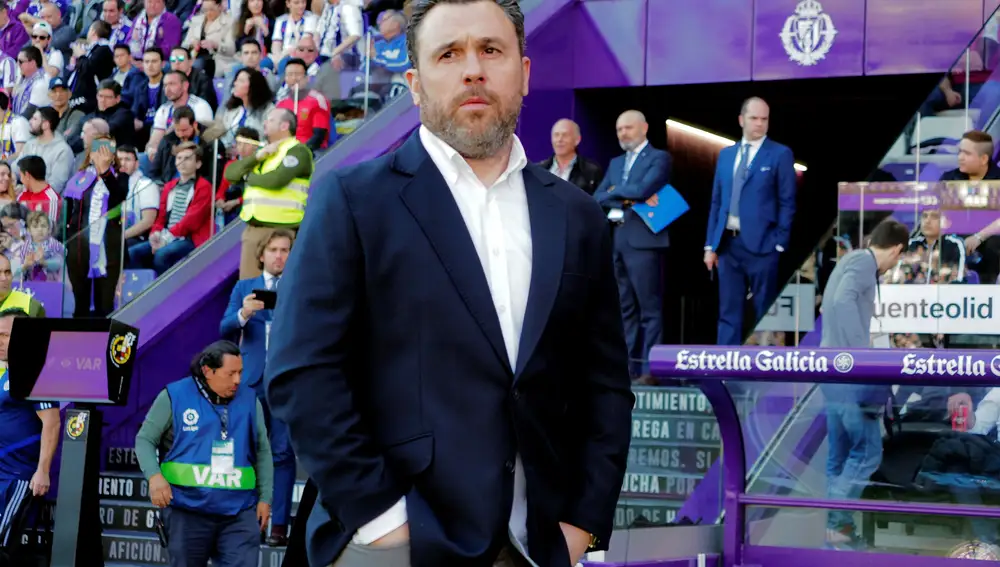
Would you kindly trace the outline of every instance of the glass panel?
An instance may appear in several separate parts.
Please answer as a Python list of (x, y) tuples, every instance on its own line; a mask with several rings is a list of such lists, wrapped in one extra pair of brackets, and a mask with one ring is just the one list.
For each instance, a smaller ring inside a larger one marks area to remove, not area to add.
[[(722, 488), (720, 474), (706, 475), (721, 455), (721, 437), (711, 404), (697, 388), (651, 386), (638, 384), (633, 387), (636, 400), (632, 416), (632, 439), (628, 457), (628, 464), (614, 523), (615, 529), (631, 529), (657, 527), (675, 524), (710, 524), (717, 521)], [(701, 487), (698, 493), (703, 493), (702, 502), (688, 500), (702, 481), (711, 482), (711, 487)]]
[[(811, 549), (832, 548), (847, 551), (904, 554), (1000, 561), (1000, 549), (994, 544), (984, 542), (976, 536), (976, 532), (997, 534), (1000, 518), (978, 518), (974, 519), (922, 514), (884, 513), (869, 511), (839, 510), (826, 510), (818, 508), (785, 508), (752, 506), (748, 508), (748, 517), (757, 518), (748, 523), (746, 531), (747, 544)], [(851, 515), (859, 526), (863, 526), (860, 539), (852, 545), (832, 545), (825, 535), (828, 517), (841, 515)]]

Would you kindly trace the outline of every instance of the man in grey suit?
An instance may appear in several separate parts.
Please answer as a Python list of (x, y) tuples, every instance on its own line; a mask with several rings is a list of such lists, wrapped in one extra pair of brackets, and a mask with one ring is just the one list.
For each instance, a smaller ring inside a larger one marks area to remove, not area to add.
[[(823, 296), (821, 346), (837, 348), (869, 348), (871, 340), (870, 328), (879, 291), (879, 276), (895, 266), (909, 242), (909, 228), (890, 217), (882, 222), (871, 233), (868, 247), (850, 252), (839, 260), (829, 279)], [(892, 393), (890, 385), (869, 385), (823, 384), (822, 390), (826, 400), (829, 453), (827, 463), (827, 498), (844, 500), (859, 498), (870, 477), (881, 465), (882, 445), (880, 424), (882, 413)], [(826, 541), (828, 546), (834, 548), (856, 548), (861, 541), (857, 534), (852, 511), (830, 511), (828, 515)]]

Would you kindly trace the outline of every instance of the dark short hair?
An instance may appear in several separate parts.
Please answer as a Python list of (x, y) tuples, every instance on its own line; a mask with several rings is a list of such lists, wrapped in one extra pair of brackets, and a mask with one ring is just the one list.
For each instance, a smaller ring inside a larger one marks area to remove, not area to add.
[(18, 168), (22, 173), (26, 173), (37, 180), (45, 180), (47, 171), (46, 169), (46, 165), (42, 157), (34, 155), (30, 155), (21, 158), (18, 162)]
[(291, 65), (296, 65), (301, 66), (304, 70), (308, 70), (308, 66), (305, 61), (301, 58), (297, 57), (293, 57), (287, 60), (283, 69), (287, 69)]
[(112, 30), (110, 24), (102, 20), (99, 19), (94, 21), (91, 25), (99, 39), (109, 39), (111, 35)]
[(256, 47), (259, 51), (263, 52), (261, 45), (254, 37), (250, 36), (246, 36), (239, 40), (237, 47), (237, 51), (241, 52), (243, 47), (246, 45), (252, 45)]
[(132, 155), (136, 159), (138, 159), (138, 154), (137, 150), (133, 145), (125, 144), (117, 147), (116, 152), (123, 153), (127, 153)]
[(114, 46), (114, 51), (123, 50), (127, 51), (127, 52), (131, 53), (130, 47), (128, 44), (124, 43), (119, 43)]
[(57, 130), (60, 119), (58, 111), (50, 106), (45, 106), (37, 109), (36, 111), (40, 116), (43, 121), (48, 123), (51, 131), (56, 132)]
[(286, 108), (275, 108), (279, 112), (281, 116), (280, 121), (288, 123), (289, 127), (289, 133), (293, 136), (295, 136), (297, 128), (297, 118), (295, 114), (290, 110)]
[(280, 228), (272, 231), (269, 236), (258, 244), (257, 251), (258, 265), (259, 269), (263, 270), (263, 262), (259, 260), (263, 255), (266, 249), (274, 240), (282, 238), (288, 238), (291, 247), (294, 243), (295, 239), (295, 233), (288, 229)]
[(415, 68), (419, 66), (418, 49), (418, 35), (424, 19), (433, 8), (442, 4), (455, 4), (459, 5), (476, 3), (482, 1), (492, 1), (502, 9), (509, 21), (513, 24), (518, 41), (518, 45), (521, 57), (525, 52), (525, 38), (524, 15), (517, 0), (412, 0), (412, 12), (406, 32), (406, 41), (409, 58)]
[(38, 48), (33, 45), (28, 45), (20, 50), (20, 53), (25, 55), (31, 60), (35, 62), (38, 67), (42, 67), (42, 61), (43, 61), (41, 52)]
[(173, 116), (173, 122), (175, 123), (183, 119), (189, 121), (193, 125), (197, 123), (195, 112), (193, 110), (190, 106), (185, 105), (175, 109)]
[(120, 97), (122, 91), (121, 86), (118, 82), (113, 79), (106, 79), (101, 81), (98, 87), (98, 91), (103, 90), (111, 90), (115, 97)]
[(880, 222), (871, 233), (869, 237), (869, 246), (873, 248), (886, 249), (891, 249), (897, 246), (901, 246), (905, 249), (909, 243), (910, 235), (910, 229), (904, 224), (891, 217), (888, 217)]
[(13, 307), (0, 310), (0, 319), (7, 318), (28, 318), (29, 316), (27, 312), (19, 308)]
[(240, 350), (238, 346), (232, 342), (227, 340), (220, 340), (210, 344), (206, 347), (193, 358), (190, 366), (191, 375), (201, 379), (205, 378), (203, 367), (207, 367), (212, 370), (217, 370), (223, 366), (225, 355), (240, 356)]
[(163, 51), (158, 47), (151, 47), (144, 50), (143, 55), (150, 54), (154, 54), (158, 56), (162, 61), (165, 59)]
[(176, 156), (185, 151), (193, 151), (195, 156), (196, 160), (201, 161), (203, 156), (203, 152), (201, 147), (193, 142), (187, 141), (189, 142), (183, 142), (177, 145), (172, 148), (172, 155), (176, 157)]
[(177, 70), (171, 70), (170, 72), (166, 73), (165, 77), (173, 75), (177, 76), (181, 79), (182, 83), (189, 83), (190, 81), (189, 77), (184, 72)]
[(240, 137), (245, 138), (256, 141), (260, 141), (261, 136), (259, 132), (254, 128), (246, 126), (242, 126), (237, 129), (235, 133), (236, 137)]
[(963, 134), (962, 139), (967, 140), (974, 143), (980, 155), (987, 155), (992, 158), (995, 149), (993, 137), (989, 134), (985, 132), (976, 130), (972, 130)]

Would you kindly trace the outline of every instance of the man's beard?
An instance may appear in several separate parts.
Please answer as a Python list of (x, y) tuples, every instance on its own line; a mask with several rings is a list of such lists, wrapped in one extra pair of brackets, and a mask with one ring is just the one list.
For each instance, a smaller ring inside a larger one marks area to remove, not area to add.
[(34, 137), (37, 137), (42, 135), (42, 131), (40, 127), (39, 129), (35, 130), (36, 129), (29, 129), (29, 134)]
[(626, 152), (630, 152), (634, 150), (638, 145), (638, 143), (631, 141), (620, 141), (620, 146), (622, 150)]
[[(505, 146), (515, 131), (523, 99), (519, 93), (505, 101), (500, 99), (492, 92), (482, 87), (476, 87), (465, 92), (446, 103), (441, 103), (428, 97), (421, 87), (420, 93), (421, 97), (420, 114), (422, 124), (466, 159), (483, 159), (493, 156)], [(481, 98), (492, 105), (477, 116), (469, 116), (464, 124), (458, 121), (459, 106), (471, 98)], [(495, 119), (488, 112), (494, 108), (498, 114)]]

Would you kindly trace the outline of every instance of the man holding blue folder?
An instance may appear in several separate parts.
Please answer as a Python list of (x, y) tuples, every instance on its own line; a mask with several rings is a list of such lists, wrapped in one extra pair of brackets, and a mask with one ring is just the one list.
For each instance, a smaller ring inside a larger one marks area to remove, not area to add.
[(741, 143), (722, 149), (717, 162), (703, 261), (710, 272), (717, 267), (719, 276), (719, 315), (717, 343), (721, 345), (740, 345), (743, 340), (743, 314), (748, 285), (751, 292), (756, 318), (761, 318), (771, 306), (777, 294), (778, 263), (780, 254), (788, 248), (795, 207), (796, 178), (793, 155), (790, 148), (768, 139), (769, 107), (761, 98), (753, 97), (743, 103), (739, 120), (743, 133)]
[(619, 117), (616, 126), (620, 146), (626, 153), (613, 159), (603, 180), (593, 195), (608, 212), (608, 217), (614, 224), (614, 265), (619, 289), (626, 339), (629, 350), (630, 372), (634, 378), (648, 375), (648, 355), (652, 346), (660, 343), (663, 327), (661, 262), (662, 250), (670, 246), (667, 231), (654, 232), (632, 208), (634, 204), (646, 204), (652, 207), (659, 205), (657, 193), (668, 183), (671, 169), (671, 157), (668, 152), (651, 147), (646, 139), (648, 125), (643, 114), (635, 110), (628, 110)]

